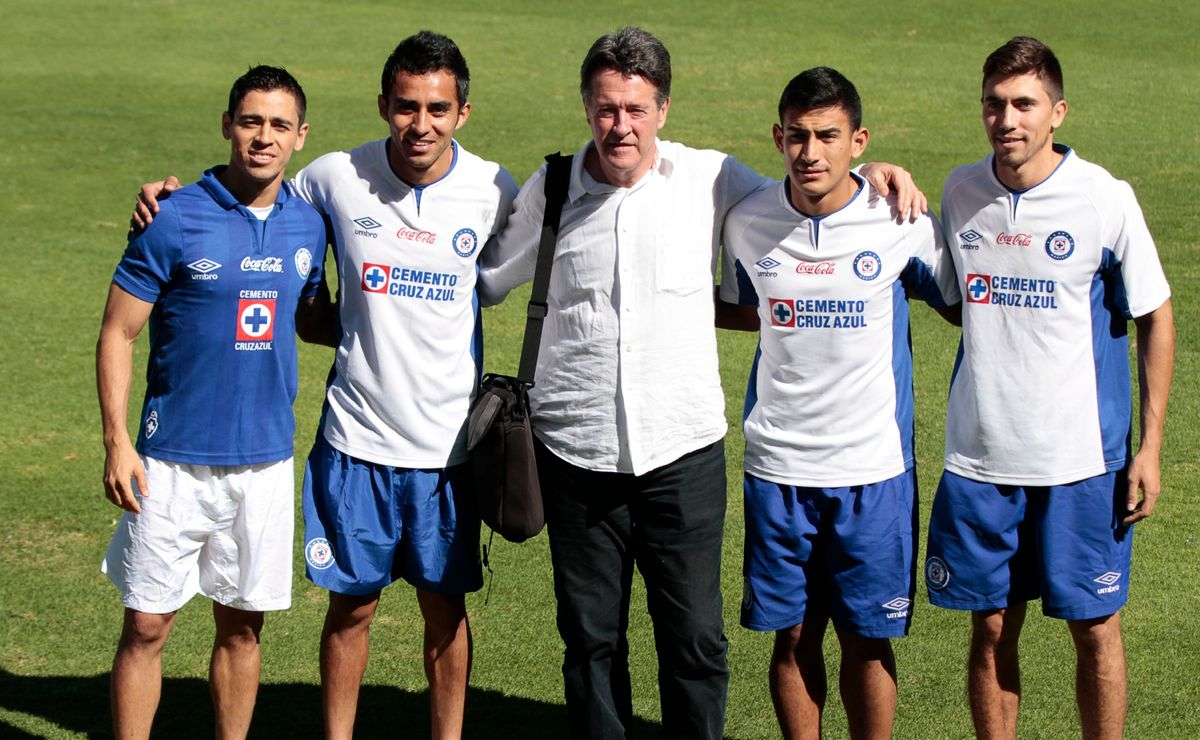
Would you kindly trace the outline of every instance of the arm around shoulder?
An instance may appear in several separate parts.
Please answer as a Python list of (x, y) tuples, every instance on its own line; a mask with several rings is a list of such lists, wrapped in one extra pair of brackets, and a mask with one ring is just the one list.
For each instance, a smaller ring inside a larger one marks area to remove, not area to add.
[(477, 288), (480, 301), (485, 306), (498, 304), (515, 288), (533, 279), (536, 264), (545, 204), (544, 185), (546, 172), (544, 167), (526, 181), (513, 203), (513, 210), (500, 230), (489, 238), (480, 255)]

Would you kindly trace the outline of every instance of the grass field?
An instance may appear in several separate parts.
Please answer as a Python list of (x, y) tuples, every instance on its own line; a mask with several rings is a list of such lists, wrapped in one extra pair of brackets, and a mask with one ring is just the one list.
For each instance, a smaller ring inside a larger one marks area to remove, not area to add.
[[(102, 456), (92, 365), (100, 312), (138, 183), (174, 172), (186, 181), (229, 155), (218, 125), (230, 81), (253, 63), (282, 64), (296, 74), (308, 92), (312, 132), (292, 171), (318, 155), (385, 135), (374, 108), (381, 65), (397, 40), (423, 27), (443, 31), (459, 41), (472, 67), (473, 114), (459, 140), (524, 179), (547, 151), (577, 149), (588, 137), (577, 92), (578, 64), (593, 38), (625, 24), (643, 25), (666, 41), (674, 59), (673, 105), (664, 138), (727, 151), (768, 174), (781, 174), (769, 135), (779, 91), (795, 72), (820, 63), (836, 67), (859, 85), (872, 138), (867, 156), (908, 166), (936, 204), (946, 172), (983, 154), (985, 143), (978, 118), (979, 68), (986, 54), (1014, 34), (1033, 34), (1048, 42), (1063, 60), (1070, 113), (1057, 138), (1135, 186), (1174, 289), (1180, 345), (1163, 462), (1164, 495), (1153, 519), (1138, 528), (1132, 598), (1124, 614), (1131, 686), (1129, 738), (1199, 738), (1200, 545), (1196, 534), (1200, 396), (1197, 388), (1200, 245), (1197, 235), (1200, 6), (1185, 2), (1018, 2), (988, 4), (925, 0), (831, 4), (699, 0), (689, 3), (512, 3), (471, 0), (432, 8), (408, 2), (154, 2), (6, 1), (0, 25), (0, 316), (0, 412), (8, 416), (0, 441), (0, 737), (102, 737), (108, 733), (107, 681), (122, 611), (113, 589), (96, 570), (119, 512), (102, 497)], [(545, 536), (521, 546), (496, 543), (489, 592), (469, 599), (477, 652), (467, 719), (468, 737), (563, 736), (565, 721)], [(738, 418), (754, 337), (722, 334), (722, 361), (730, 421), (730, 499), (724, 577), (732, 676), (727, 731), (732, 738), (776, 736), (765, 673), (771, 638), (737, 627), (741, 544)], [(897, 645), (901, 677), (897, 738), (961, 738), (971, 734), (963, 689), (967, 617), (929, 608), (922, 587), (912, 635)], [(326, 595), (303, 580), (298, 556), (293, 609), (269, 616), (264, 634), (264, 681), (252, 735), (310, 737), (320, 732), (316, 648)], [(421, 736), (428, 725), (417, 612), (410, 588), (389, 589), (376, 624), (359, 725), (361, 737)], [(1020, 735), (1029, 739), (1078, 736), (1072, 686), (1073, 658), (1064, 625), (1031, 615), (1023, 640), (1024, 698)], [(165, 653), (165, 688), (157, 726), (161, 737), (202, 737), (212, 734), (205, 678), (212, 621), (198, 599), (185, 608)], [(914, 315), (920, 475), (925, 515), (940, 468), (944, 400), (957, 336), (923, 308)], [(639, 592), (631, 620), (635, 708), (647, 736), (658, 730), (653, 648)], [(514, 369), (524, 305), (518, 294), (486, 315), (489, 369)], [(302, 349), (297, 454), (305, 455), (315, 427), (329, 351)], [(846, 736), (838, 699), (830, 696), (828, 736)], [(144, 367), (144, 340), (134, 361)]]

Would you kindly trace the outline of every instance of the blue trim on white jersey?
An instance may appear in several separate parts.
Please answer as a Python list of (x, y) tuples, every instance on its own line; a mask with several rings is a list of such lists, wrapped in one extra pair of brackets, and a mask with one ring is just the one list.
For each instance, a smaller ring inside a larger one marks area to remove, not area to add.
[(1102, 262), (1093, 279), (1090, 294), (1093, 346), (1097, 391), (1097, 405), (1105, 465), (1108, 471), (1116, 471), (1124, 467), (1131, 454), (1132, 389), (1128, 367), (1127, 306), (1120, 262), (1109, 248), (1102, 250)]
[(743, 413), (742, 417), (743, 423), (749, 417), (758, 401), (757, 388), (757, 379), (762, 351), (760, 342), (756, 347), (755, 355), (752, 362), (752, 366), (749, 375), (746, 394), (744, 401)]
[(915, 257), (910, 257), (905, 269), (901, 272), (900, 281), (904, 283), (905, 289), (908, 294), (919, 298), (933, 308), (946, 308), (947, 304), (934, 275), (928, 264)]
[(740, 260), (736, 260), (735, 264), (736, 282), (738, 294), (738, 305), (752, 305), (757, 306), (759, 303), (759, 298), (751, 280)]
[(416, 203), (418, 214), (420, 213), (421, 201), (424, 189), (439, 182), (447, 177), (454, 171), (458, 158), (458, 146), (456, 142), (451, 140), (452, 157), (452, 161), (450, 166), (446, 173), (433, 182), (420, 185), (408, 183), (412, 190)]
[[(895, 384), (894, 394), (895, 408), (894, 414), (899, 434), (903, 458), (906, 469), (914, 465), (913, 439), (914, 431), (914, 401), (911, 338), (909, 323), (909, 307), (904, 279), (892, 283), (892, 367)], [(919, 263), (914, 257), (910, 262), (910, 266), (915, 262)]]
[(990, 165), (992, 174), (996, 181), (1012, 195), (1011, 208), (1011, 216), (1015, 218), (1018, 204), (1021, 196), (1050, 179), (1062, 166), (1072, 151), (1070, 147), (1057, 143), (1052, 144), (1053, 151), (1062, 155), (1062, 157), (1050, 174), (1041, 181), (1027, 188), (1018, 190), (1010, 188), (999, 178), (996, 168), (996, 162), (994, 153), (991, 157)]
[[(477, 378), (482, 378), (484, 363), (484, 341), (481, 308), (478, 291), (473, 291), (472, 296), (472, 310), (474, 317), (474, 327), (471, 338), (470, 353), (474, 363)], [(476, 271), (478, 275), (478, 265)]]
[(790, 178), (785, 178), (783, 184), (786, 202), (798, 213), (806, 218), (811, 222), (813, 235), (813, 244), (815, 248), (819, 248), (819, 227), (822, 220), (839, 212), (850, 206), (864, 190), (865, 180), (857, 174), (852, 171), (848, 175), (857, 183), (857, 188), (853, 196), (841, 207), (829, 213), (816, 216), (809, 215), (796, 206), (791, 197), (790, 184)]

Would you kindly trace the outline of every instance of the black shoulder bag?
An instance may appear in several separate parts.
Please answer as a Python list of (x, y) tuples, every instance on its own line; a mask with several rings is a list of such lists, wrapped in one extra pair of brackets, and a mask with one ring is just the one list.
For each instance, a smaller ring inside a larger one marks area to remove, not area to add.
[(478, 509), (483, 522), (508, 541), (518, 543), (533, 537), (543, 529), (545, 522), (530, 422), (528, 392), (532, 388), (544, 319), (548, 312), (547, 295), (563, 204), (566, 198), (572, 158), (556, 153), (546, 156), (545, 210), (519, 368), (517, 377), (494, 374), (484, 375), (469, 416), (467, 444), (473, 473)]

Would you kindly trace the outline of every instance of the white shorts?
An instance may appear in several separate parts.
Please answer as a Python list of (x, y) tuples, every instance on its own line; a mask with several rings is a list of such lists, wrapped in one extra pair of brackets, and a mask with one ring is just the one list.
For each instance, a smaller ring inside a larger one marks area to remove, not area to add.
[(141, 514), (125, 512), (118, 524), (101, 568), (121, 591), (124, 606), (141, 612), (161, 614), (176, 611), (198, 592), (228, 607), (249, 611), (281, 610), (290, 607), (294, 518), (294, 475), (292, 458), (276, 462), (242, 466), (212, 466), (175, 463), (142, 456), (151, 495), (138, 495)]

